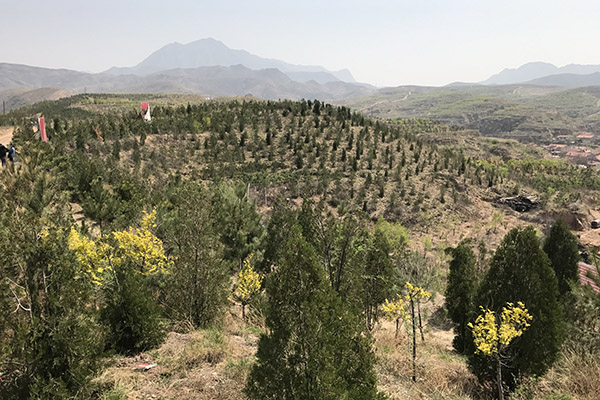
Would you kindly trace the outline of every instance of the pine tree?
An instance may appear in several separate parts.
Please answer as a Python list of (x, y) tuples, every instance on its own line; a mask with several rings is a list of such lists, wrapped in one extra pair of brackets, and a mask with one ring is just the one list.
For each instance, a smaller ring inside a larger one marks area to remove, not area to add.
[(294, 227), (287, 243), (277, 270), (269, 276), (267, 283), (268, 304), (266, 314), (267, 333), (261, 335), (258, 346), (257, 361), (249, 375), (245, 391), (251, 399), (266, 399), (331, 400), (344, 398), (353, 399), (372, 399), (379, 398), (373, 366), (375, 360), (369, 337), (363, 334), (360, 318), (349, 311), (327, 282), (313, 248), (303, 238), (298, 227)]
[(40, 399), (84, 397), (90, 395), (88, 383), (98, 366), (103, 346), (104, 331), (98, 326), (96, 309), (93, 305), (92, 285), (80, 278), (83, 272), (67, 247), (67, 235), (71, 216), (67, 197), (59, 193), (55, 179), (46, 174), (37, 157), (24, 158), (23, 169), (10, 175), (4, 174), (0, 183), (0, 316), (0, 399)]
[(394, 273), (391, 261), (389, 255), (391, 251), (389, 243), (384, 232), (380, 229), (374, 229), (373, 237), (370, 241), (365, 255), (364, 270), (361, 275), (363, 276), (363, 305), (367, 329), (371, 330), (378, 319), (379, 306), (392, 295), (393, 283), (392, 277)]
[(237, 265), (237, 270), (241, 269), (243, 261), (250, 253), (254, 253), (257, 257), (256, 251), (262, 239), (264, 233), (264, 229), (261, 223), (261, 217), (257, 212), (254, 202), (248, 195), (248, 186), (241, 183), (223, 186), (213, 199), (213, 205), (219, 212), (217, 216), (217, 224), (216, 229), (221, 232), (221, 241), (225, 247), (225, 258), (233, 262)]
[(558, 280), (558, 288), (561, 296), (570, 291), (569, 282), (578, 282), (578, 264), (580, 257), (576, 238), (562, 221), (559, 220), (554, 223), (545, 241), (543, 249), (550, 259), (555, 273)]
[(163, 214), (159, 225), (165, 238), (165, 249), (174, 259), (172, 271), (164, 277), (169, 290), (165, 291), (165, 301), (171, 311), (172, 318), (188, 322), (197, 327), (206, 326), (214, 322), (228, 303), (229, 283), (229, 265), (224, 260), (224, 249), (214, 225), (214, 211), (211, 207), (209, 193), (195, 183), (186, 183), (169, 192), (170, 201), (169, 208)]
[[(526, 305), (533, 319), (530, 327), (517, 342), (512, 345), (507, 355), (512, 362), (503, 369), (502, 373), (508, 388), (514, 388), (517, 381), (526, 376), (542, 376), (556, 359), (562, 343), (564, 323), (558, 299), (557, 280), (548, 257), (540, 247), (540, 243), (532, 226), (524, 229), (515, 228), (506, 235), (492, 258), (489, 269), (476, 295), (475, 304), (498, 313), (504, 304), (522, 302)], [(490, 360), (477, 354), (472, 347), (469, 351), (469, 365), (479, 379), (491, 381), (495, 379), (495, 367)]]
[(477, 272), (476, 261), (475, 255), (470, 245), (470, 241), (466, 240), (460, 243), (456, 248), (450, 248), (446, 250), (453, 258), (449, 266), (448, 282), (446, 290), (445, 305), (449, 316), (455, 325), (454, 330), (455, 336), (453, 342), (453, 346), (457, 352), (461, 353), (465, 351), (472, 339), (467, 325), (472, 319), (475, 310), (474, 299), (477, 288), (476, 276)]

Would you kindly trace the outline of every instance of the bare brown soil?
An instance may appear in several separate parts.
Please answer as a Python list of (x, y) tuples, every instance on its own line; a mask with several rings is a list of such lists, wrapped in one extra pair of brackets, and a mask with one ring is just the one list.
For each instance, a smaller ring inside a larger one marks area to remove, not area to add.
[(12, 141), (12, 138), (15, 127), (11, 126), (7, 126), (9, 127), (0, 127), (0, 144), (2, 144), (6, 146)]

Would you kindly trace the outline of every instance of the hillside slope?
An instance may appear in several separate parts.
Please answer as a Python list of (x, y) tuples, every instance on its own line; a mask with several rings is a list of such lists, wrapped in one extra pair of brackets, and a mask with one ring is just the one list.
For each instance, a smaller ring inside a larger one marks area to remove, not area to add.
[[(167, 224), (179, 229), (171, 213), (181, 206), (178, 189), (189, 183), (217, 192), (228, 184), (238, 184), (241, 191), (232, 198), (234, 215), (244, 211), (240, 204), (250, 204), (257, 225), (272, 226), (277, 206), (296, 211), (311, 200), (323, 214), (330, 214), (332, 241), (337, 241), (345, 222), (355, 217), (367, 240), (379, 218), (401, 223), (406, 229), (411, 268), (426, 278), (428, 290), (443, 292), (448, 268), (447, 248), (471, 237), (482, 270), (502, 237), (514, 226), (532, 225), (543, 232), (556, 218), (580, 224), (581, 233), (599, 238), (600, 230), (589, 229), (589, 220), (596, 217), (600, 174), (554, 159), (543, 159), (541, 152), (513, 141), (493, 139), (426, 119), (376, 120), (345, 107), (314, 101), (262, 101), (250, 98), (205, 100), (194, 96), (104, 95), (81, 95), (31, 105), (0, 117), (0, 126), (17, 125), (15, 141), (24, 158), (15, 167), (27, 175), (35, 169), (52, 181), (49, 190), (77, 212), (79, 228), (94, 235), (132, 227), (143, 209), (157, 209), (157, 237), (168, 237)], [(114, 399), (137, 398), (243, 399), (242, 387), (255, 360), (257, 337), (265, 331), (260, 303), (246, 321), (242, 320), (239, 303), (228, 301), (215, 326), (191, 330), (189, 321), (172, 321), (167, 339), (161, 346), (134, 356), (111, 357), (93, 383), (97, 397)], [(410, 342), (402, 331), (395, 337), (393, 323), (381, 320), (373, 331), (378, 388), (394, 399), (450, 398), (465, 399), (483, 398), (485, 391), (468, 371), (464, 358), (451, 351), (452, 334), (440, 306), (444, 299), (439, 296), (423, 307), (425, 340), (418, 342), (417, 383), (411, 381), (412, 370)], [(595, 399), (596, 379), (577, 379), (580, 366), (561, 364), (538, 384), (535, 394), (559, 396), (565, 393), (585, 399)], [(538, 196), (534, 209), (518, 212), (499, 199), (516, 194)], [(27, 118), (40, 112), (48, 119), (48, 143), (40, 143)], [(228, 201), (205, 193), (202, 204), (220, 211)], [(139, 114), (139, 101), (151, 101), (153, 120), (146, 124)], [(133, 371), (141, 363), (157, 363), (146, 372)], [(246, 230), (232, 223), (234, 236)], [(167, 250), (180, 244), (164, 239)], [(268, 235), (264, 245), (280, 245)], [(8, 168), (2, 176), (10, 179), (15, 172)], [(598, 364), (590, 364), (589, 374), (593, 377)], [(27, 203), (32, 210), (40, 201)]]
[(479, 131), (484, 135), (515, 138), (525, 142), (550, 143), (563, 136), (563, 143), (570, 135), (572, 142), (576, 141), (575, 137), (583, 131), (595, 133), (600, 133), (600, 93), (598, 87), (569, 88), (522, 85), (482, 86), (459, 86), (439, 88), (405, 87), (382, 89), (375, 94), (357, 98), (340, 100), (335, 103), (355, 108), (369, 115), (384, 118), (429, 118), (445, 123)]

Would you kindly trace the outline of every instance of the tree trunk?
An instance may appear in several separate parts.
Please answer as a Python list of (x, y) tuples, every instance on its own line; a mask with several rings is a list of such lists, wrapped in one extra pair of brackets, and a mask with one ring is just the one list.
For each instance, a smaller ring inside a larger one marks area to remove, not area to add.
[(424, 341), (424, 336), (423, 332), (421, 315), (420, 306), (420, 302), (421, 301), (417, 300), (418, 314), (419, 325), (419, 329), (422, 341), (423, 343)]
[(498, 393), (498, 399), (500, 400), (504, 400), (503, 391), (502, 381), (501, 364), (500, 357), (497, 353), (497, 372), (496, 377), (497, 381)]
[(399, 337), (398, 336), (399, 326), (399, 318), (396, 319), (396, 323), (395, 338)]
[(412, 359), (413, 369), (413, 374), (412, 378), (413, 382), (416, 382), (416, 333), (415, 314), (414, 301), (411, 297), (411, 311), (413, 338), (413, 355)]

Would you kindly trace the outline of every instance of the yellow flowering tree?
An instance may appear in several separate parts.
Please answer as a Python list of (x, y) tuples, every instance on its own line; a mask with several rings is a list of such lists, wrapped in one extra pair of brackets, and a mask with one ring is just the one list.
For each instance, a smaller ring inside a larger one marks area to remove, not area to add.
[(254, 296), (260, 292), (262, 282), (263, 278), (255, 271), (251, 263), (252, 255), (251, 253), (250, 256), (245, 259), (241, 270), (238, 275), (238, 278), (235, 290), (235, 295), (242, 305), (242, 316), (244, 321), (246, 320), (245, 307), (251, 301)]
[[(410, 282), (406, 282), (405, 287), (408, 293), (406, 298), (409, 303), (411, 303), (411, 308), (413, 308), (416, 303), (417, 309), (418, 325), (422, 341), (424, 341), (424, 337), (422, 325), (422, 321), (420, 305), (422, 300), (426, 300), (430, 298), (432, 294), (420, 287), (412, 285)], [(414, 311), (413, 309), (413, 321), (414, 319)]]
[[(411, 284), (410, 282), (406, 282), (405, 287), (407, 293), (405, 300), (410, 304), (411, 314), (410, 313), (412, 328), (413, 350), (413, 375), (412, 380), (416, 383), (416, 336), (417, 316), (418, 318), (418, 324), (422, 341), (424, 341), (421, 318), (420, 305), (421, 300), (430, 298), (432, 294), (422, 288)], [(417, 305), (418, 315), (415, 311), (415, 304)]]
[(100, 238), (95, 241), (81, 234), (72, 226), (70, 232), (68, 239), (68, 246), (70, 250), (74, 251), (76, 258), (80, 265), (84, 266), (86, 272), (91, 280), (95, 284), (100, 285), (104, 279), (105, 272), (112, 270), (112, 248)]
[(398, 335), (400, 320), (404, 320), (407, 316), (406, 312), (404, 299), (401, 295), (397, 294), (396, 300), (390, 302), (387, 298), (382, 306), (382, 310), (385, 318), (391, 321), (395, 321), (396, 326), (395, 331), (395, 337), (399, 336)]
[(473, 338), (476, 349), (476, 353), (480, 353), (492, 357), (496, 360), (496, 381), (498, 389), (498, 396), (500, 400), (504, 399), (504, 393), (502, 379), (502, 366), (511, 361), (505, 356), (505, 351), (516, 338), (520, 337), (523, 333), (530, 325), (532, 317), (522, 302), (518, 302), (516, 306), (508, 301), (507, 306), (503, 308), (499, 318), (494, 311), (481, 307), (482, 313), (476, 318), (475, 323), (469, 323), (468, 325), (472, 330)]
[(150, 214), (144, 211), (140, 228), (134, 228), (130, 227), (127, 231), (116, 232), (112, 233), (117, 244), (120, 255), (120, 260), (130, 262), (136, 269), (140, 273), (144, 275), (152, 275), (158, 273), (166, 273), (170, 264), (165, 254), (162, 241), (151, 232), (151, 229), (156, 228), (156, 208)]
[(94, 239), (90, 239), (72, 228), (69, 235), (68, 244), (91, 281), (102, 288), (102, 300), (101, 315), (104, 322), (109, 326), (111, 331), (109, 339), (110, 345), (118, 351), (126, 353), (148, 349), (160, 343), (164, 335), (161, 326), (161, 313), (146, 276), (168, 273), (171, 263), (165, 255), (162, 241), (151, 232), (156, 226), (156, 209), (149, 213), (144, 212), (139, 227), (133, 227)]
[(165, 254), (162, 241), (152, 233), (151, 229), (156, 228), (156, 209), (149, 213), (144, 211), (140, 228), (131, 227), (127, 230), (114, 232), (107, 236), (101, 236), (94, 240), (87, 238), (72, 227), (69, 237), (69, 248), (74, 252), (79, 263), (84, 266), (92, 282), (101, 286), (106, 277), (106, 273), (111, 272), (114, 277), (115, 268), (124, 268), (126, 264), (132, 267), (137, 272), (143, 275), (152, 275), (160, 272), (166, 273), (170, 264)]

